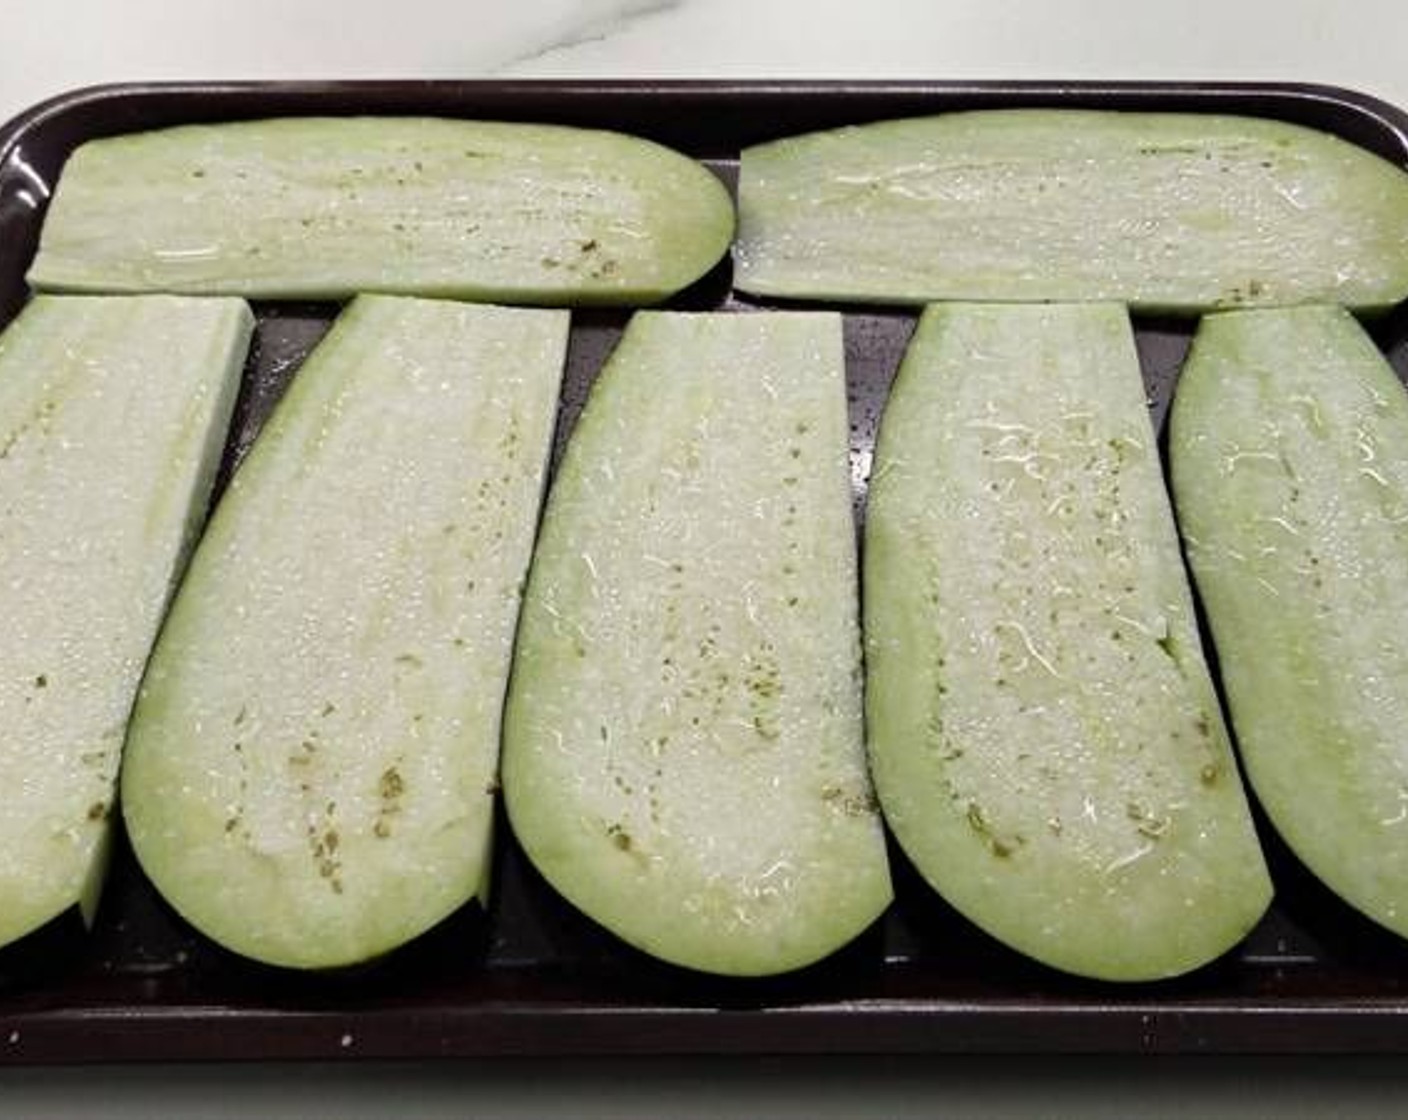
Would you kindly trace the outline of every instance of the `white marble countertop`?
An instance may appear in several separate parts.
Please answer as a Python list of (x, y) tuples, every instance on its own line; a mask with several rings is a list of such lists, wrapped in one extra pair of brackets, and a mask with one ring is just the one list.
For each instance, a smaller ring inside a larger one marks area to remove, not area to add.
[(259, 78), (563, 76), (1236, 79), (1312, 81), (1350, 86), (1408, 107), (1408, 4), (1394, 0), (1179, 0), (1160, 9), (1123, 0), (873, 0), (853, 5), (812, 0), (459, 0), (243, 0), (242, 4), (213, 0), (54, 0), (25, 4), (23, 18), (7, 19), (0, 70), (0, 119), (64, 89), (104, 81), (175, 78)]
[[(1156, 8), (1123, 0), (949, 0), (874, 0), (850, 5), (807, 0), (404, 0), (392, 4), (361, 0), (124, 0), (52, 0), (11, 5), (0, 53), (0, 120), (65, 89), (107, 81), (186, 78), (763, 77), (1287, 80), (1347, 85), (1408, 108), (1408, 4), (1401, 0), (1182, 0)], [(687, 1117), (964, 1116), (1384, 1116), (1401, 1109), (1408, 1085), (1402, 1061), (972, 1059), (758, 1060), (447, 1063), (438, 1065), (89, 1068), (0, 1072), (0, 1114), (30, 1117), (133, 1116), (461, 1116)]]

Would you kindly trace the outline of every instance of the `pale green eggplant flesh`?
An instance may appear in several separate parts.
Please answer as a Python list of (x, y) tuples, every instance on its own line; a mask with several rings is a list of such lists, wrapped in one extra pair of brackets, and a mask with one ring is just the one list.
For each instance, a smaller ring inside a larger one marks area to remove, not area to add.
[(121, 782), (125, 821), (139, 862), (162, 895), (199, 930), (237, 953), (288, 968), (334, 968), (380, 956), (421, 933), (487, 888), (502, 703), (556, 410), (567, 335), (567, 313), (365, 295), (352, 303), (306, 362), (236, 473), (211, 521), (152, 658), (134, 718)]
[(1254, 926), (1269, 903), (1271, 887), (1202, 651), (1126, 312), (1116, 305), (938, 305), (925, 311), (884, 414), (870, 489), (864, 569), (868, 723), (872, 771), (885, 818), (920, 873), (957, 909), (1012, 948), (1065, 971), (1110, 980), (1150, 980), (1188, 972), (1229, 950)]
[(510, 823), (537, 868), (571, 902), (626, 941), (669, 962), (717, 974), (762, 975), (798, 968), (826, 956), (862, 932), (885, 908), (891, 896), (884, 842), (864, 759), (854, 531), (847, 459), (847, 416), (839, 315), (819, 313), (704, 314), (639, 313), (593, 389), (549, 499), (525, 605), (506, 719), (503, 778)]
[(958, 113), (856, 126), (783, 139), (744, 150), (741, 161), (736, 283), (743, 291), (772, 296), (917, 304), (940, 300), (1031, 301), (1119, 301), (1146, 310), (1193, 313), (1216, 307), (1335, 302), (1366, 309), (1388, 308), (1408, 295), (1408, 172), (1333, 135), (1277, 121), (1220, 115), (1021, 109)]
[(240, 299), (199, 300), (159, 296), (110, 298), (41, 296), (30, 301), (0, 340), (0, 727), (0, 927), (2, 946), (76, 907), (90, 923), (100, 898), (115, 812), (115, 787), (130, 713), (144, 666), (208, 503), (253, 326), (253, 317)]
[(36, 289), (229, 293), (265, 298), (341, 298), (368, 291), (538, 304), (633, 303), (657, 301), (701, 277), (725, 254), (733, 232), (733, 205), (722, 183), (702, 165), (660, 145), (610, 132), (553, 126), (434, 119), (430, 118), (295, 118), (189, 126), (89, 141), (78, 148), (63, 168), (28, 279)]
[(1277, 830), (1315, 875), (1352, 905), (1399, 935), (1408, 935), (1408, 395), (1366, 332), (1342, 309), (1323, 307), (1211, 316), (1201, 325), (1174, 401), (1170, 442), (1175, 496), (1187, 550), (1214, 639), (1233, 724), (1251, 785)]

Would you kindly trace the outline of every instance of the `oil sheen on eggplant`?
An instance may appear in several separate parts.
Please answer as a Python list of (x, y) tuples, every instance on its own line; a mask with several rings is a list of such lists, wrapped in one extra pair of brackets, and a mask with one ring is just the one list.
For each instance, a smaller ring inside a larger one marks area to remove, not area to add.
[(937, 305), (925, 311), (884, 413), (870, 492), (864, 574), (870, 751), (874, 778), (886, 819), (919, 871), (956, 908), (1011, 947), (1065, 971), (1111, 980), (1147, 980), (1185, 973), (1224, 953), (1252, 928), (1268, 905), (1272, 891), (1200, 644), (1168, 498), (1165, 493), (1128, 317), (1117, 305)]
[(1214, 637), (1233, 724), (1253, 790), (1276, 828), (1311, 871), (1352, 905), (1398, 934), (1408, 936), (1408, 394), (1367, 333), (1342, 308), (1318, 308), (1213, 315), (1202, 323), (1174, 400), (1170, 442), (1175, 496), (1188, 554)]
[(883, 835), (864, 761), (855, 540), (847, 456), (847, 417), (840, 317), (833, 313), (639, 313), (594, 387), (549, 498), (525, 605), (506, 720), (503, 784), (512, 827), (538, 869), (571, 903), (630, 943), (669, 962), (716, 973), (760, 976), (810, 965), (853, 939), (884, 910), (891, 897)]

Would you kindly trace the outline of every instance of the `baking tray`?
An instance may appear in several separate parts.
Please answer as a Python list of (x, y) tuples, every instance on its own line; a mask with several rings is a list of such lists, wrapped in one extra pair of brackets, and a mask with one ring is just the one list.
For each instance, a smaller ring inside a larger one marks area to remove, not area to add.
[[(120, 837), (106, 895), (91, 935), (68, 916), (0, 953), (0, 1063), (205, 1059), (304, 1059), (514, 1055), (991, 1052), (1408, 1052), (1408, 945), (1362, 918), (1311, 879), (1260, 820), (1278, 897), (1263, 923), (1229, 956), (1180, 980), (1127, 987), (1077, 980), (1026, 960), (989, 939), (937, 899), (892, 845), (897, 901), (877, 925), (837, 956), (797, 974), (766, 980), (719, 980), (663, 965), (631, 950), (581, 917), (536, 875), (501, 822), (493, 900), (486, 913), (473, 904), (406, 948), (373, 965), (332, 975), (291, 974), (243, 961), (199, 936), (155, 896)], [(607, 127), (650, 137), (701, 159), (732, 184), (741, 146), (790, 133), (888, 117), (983, 107), (1058, 106), (1238, 113), (1278, 118), (1330, 131), (1408, 167), (1408, 115), (1371, 98), (1339, 89), (1291, 85), (995, 83), (410, 82), (356, 83), (119, 85), (79, 91), (37, 106), (0, 130), (0, 321), (7, 321), (27, 298), (23, 280), (50, 191), (68, 151), (88, 138), (172, 124), (290, 114), (429, 114)], [(337, 312), (331, 304), (260, 304), (259, 325), (218, 486), (223, 484), (300, 362)], [(855, 493), (860, 514), (879, 409), (915, 320), (913, 310), (841, 307), (845, 320)], [(629, 312), (590, 311), (574, 315), (556, 453)], [(1159, 427), (1192, 329), (1189, 322), (1140, 318), (1136, 334), (1153, 414)], [(693, 309), (754, 307), (767, 302), (734, 296), (727, 261), (667, 306)], [(1401, 309), (1373, 327), (1401, 378), (1408, 375), (1408, 313)]]

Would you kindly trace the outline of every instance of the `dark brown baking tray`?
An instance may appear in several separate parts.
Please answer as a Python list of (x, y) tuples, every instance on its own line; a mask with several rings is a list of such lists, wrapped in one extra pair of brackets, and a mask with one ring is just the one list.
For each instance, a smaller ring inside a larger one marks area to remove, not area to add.
[[(661, 965), (625, 947), (575, 913), (537, 877), (503, 827), (489, 912), (470, 907), (382, 963), (334, 976), (289, 975), (244, 961), (205, 941), (156, 898), (121, 840), (97, 925), (86, 937), (69, 917), (0, 952), (0, 1063), (198, 1059), (257, 1059), (664, 1053), (1144, 1052), (1408, 1052), (1408, 945), (1361, 918), (1312, 880), (1261, 822), (1278, 894), (1273, 909), (1245, 943), (1223, 960), (1179, 981), (1125, 987), (1078, 981), (1029, 962), (986, 938), (938, 900), (894, 850), (897, 902), (877, 926), (833, 959), (790, 977), (761, 981), (720, 980)], [(88, 138), (172, 124), (287, 114), (419, 114), (555, 122), (613, 128), (651, 137), (701, 159), (732, 183), (741, 146), (788, 133), (880, 118), (978, 107), (1057, 106), (1243, 113), (1284, 119), (1331, 131), (1408, 167), (1408, 115), (1369, 97), (1324, 87), (1247, 85), (852, 83), (416, 83), (126, 85), (80, 91), (37, 106), (0, 130), (0, 322), (7, 321), (27, 298), (23, 281), (47, 198), (68, 151)], [(258, 305), (259, 328), (219, 486), (336, 308), (319, 304)], [(912, 311), (844, 307), (857, 507), (860, 513), (877, 416), (914, 320)], [(577, 416), (584, 393), (628, 316), (623, 310), (575, 315), (557, 448)], [(1160, 426), (1191, 329), (1187, 322), (1145, 319), (1136, 325), (1152, 410)], [(670, 304), (677, 307), (747, 309), (761, 301), (734, 298), (727, 262)], [(1373, 327), (1400, 376), (1408, 378), (1408, 313), (1401, 309)]]

